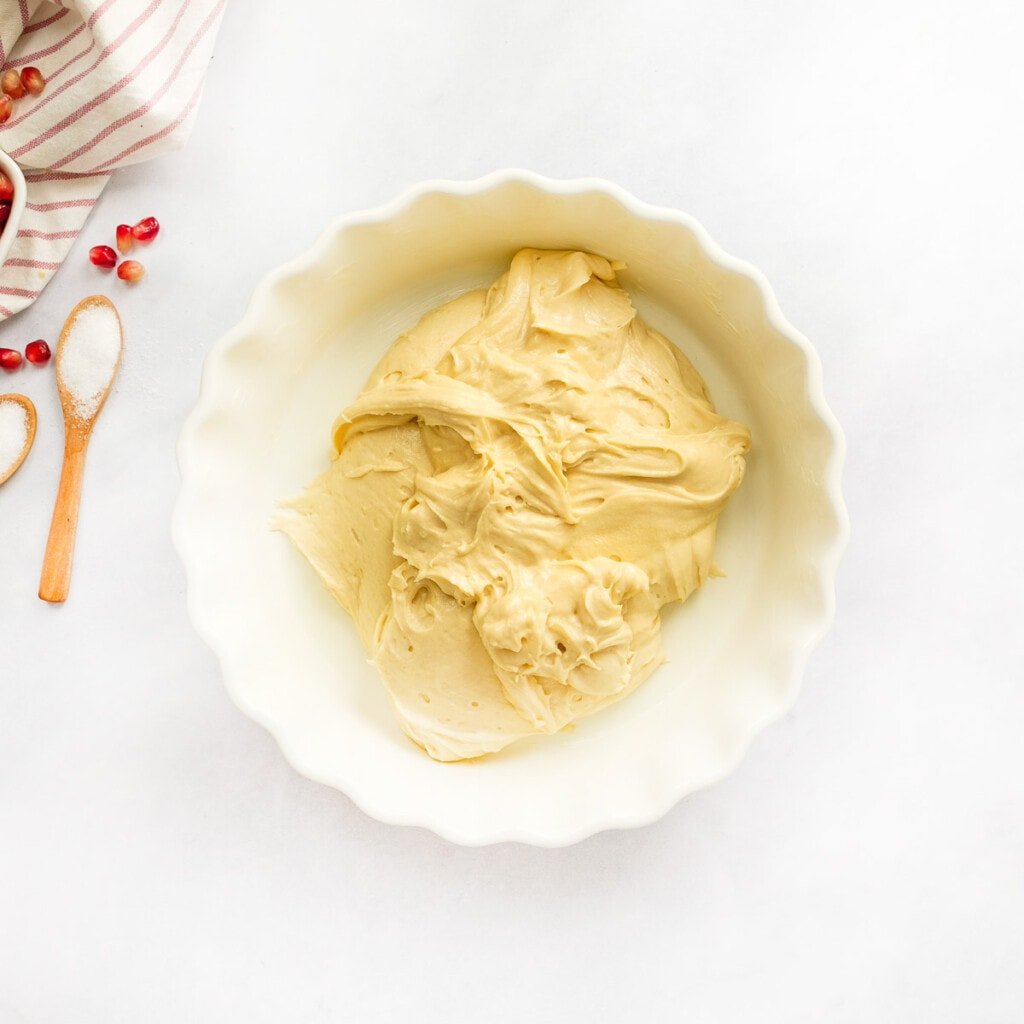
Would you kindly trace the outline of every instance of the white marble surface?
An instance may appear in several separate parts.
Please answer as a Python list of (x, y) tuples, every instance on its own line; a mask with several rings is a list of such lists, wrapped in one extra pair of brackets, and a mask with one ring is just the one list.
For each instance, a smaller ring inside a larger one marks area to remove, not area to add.
[[(235, 0), (225, 19), (196, 131), (185, 152), (121, 174), (106, 192), (69, 262), (33, 309), (0, 327), (0, 346), (56, 337), (67, 310), (84, 294), (106, 284), (127, 320), (127, 360), (90, 453), (72, 598), (64, 608), (45, 607), (34, 597), (61, 451), (52, 372), (27, 370), (0, 385), (28, 392), (40, 407), (40, 433), (28, 463), (0, 493), (0, 1020), (4, 1023), (518, 1021), (1000, 1022), (1020, 1019), (1024, 946), (1024, 650), (1020, 600), (1023, 427), (1017, 401), (1024, 374), (1021, 13), (1014, 3), (819, 4), (532, 3), (303, 3), (288, 20), (273, 0)], [(514, 846), (469, 850), (369, 820), (341, 795), (298, 777), (267, 735), (228, 702), (211, 655), (190, 627), (168, 523), (177, 490), (174, 438), (195, 396), (203, 353), (238, 318), (259, 275), (307, 246), (335, 213), (378, 203), (423, 177), (468, 177), (505, 165), (613, 179), (645, 199), (692, 212), (722, 245), (765, 270), (787, 315), (822, 352), (829, 400), (849, 435), (846, 489), (853, 524), (834, 631), (812, 659), (798, 706), (760, 739), (734, 777), (685, 801), (657, 825), (552, 852)], [(98, 277), (85, 254), (122, 220), (158, 215), (165, 231), (144, 257), (151, 277), (134, 292)]]

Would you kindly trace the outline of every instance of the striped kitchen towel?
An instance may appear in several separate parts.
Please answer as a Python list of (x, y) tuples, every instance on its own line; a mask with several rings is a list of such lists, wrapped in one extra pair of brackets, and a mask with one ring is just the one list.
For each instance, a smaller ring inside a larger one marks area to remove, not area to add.
[(0, 0), (0, 67), (9, 68), (38, 67), (48, 83), (40, 97), (27, 95), (15, 101), (12, 117), (0, 127), (0, 147), (22, 166), (28, 184), (26, 206), (14, 243), (0, 273), (0, 321), (30, 305), (66, 257), (113, 170), (182, 146), (193, 125), (215, 37), (227, 0)]

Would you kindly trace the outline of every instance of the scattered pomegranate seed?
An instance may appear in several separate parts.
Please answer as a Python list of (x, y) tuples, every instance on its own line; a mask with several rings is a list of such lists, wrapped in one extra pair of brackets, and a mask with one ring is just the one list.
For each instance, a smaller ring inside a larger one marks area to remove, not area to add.
[(14, 193), (14, 185), (10, 178), (0, 170), (0, 200), (5, 201), (9, 201), (13, 199)]
[(48, 363), (51, 357), (51, 351), (46, 341), (39, 339), (28, 344), (25, 349), (25, 355), (28, 361), (39, 367)]
[(135, 240), (132, 227), (126, 224), (119, 224), (116, 229), (116, 242), (118, 251), (123, 254), (128, 253), (133, 247)]
[(0, 93), (0, 124), (4, 123), (10, 118), (13, 107), (13, 103), (11, 97), (5, 93)]
[(16, 371), (21, 365), (23, 360), (20, 352), (12, 349), (4, 348), (0, 348), (0, 368), (10, 373)]
[(134, 225), (131, 229), (133, 235), (136, 240), (143, 242), (148, 242), (155, 238), (160, 229), (159, 223), (155, 217), (147, 217)]
[(29, 66), (22, 69), (21, 74), (21, 82), (25, 90), (36, 96), (40, 95), (43, 91), (46, 84), (46, 80), (38, 68)]
[(143, 265), (137, 261), (133, 260), (124, 260), (117, 269), (117, 275), (120, 279), (130, 283), (135, 283), (141, 280), (145, 275), (145, 269)]
[(117, 263), (117, 254), (112, 247), (105, 245), (93, 246), (89, 251), (89, 259), (96, 266), (106, 269), (113, 269)]
[(17, 99), (25, 96), (25, 88), (22, 83), (20, 75), (16, 69), (8, 69), (0, 79), (0, 90), (13, 99)]

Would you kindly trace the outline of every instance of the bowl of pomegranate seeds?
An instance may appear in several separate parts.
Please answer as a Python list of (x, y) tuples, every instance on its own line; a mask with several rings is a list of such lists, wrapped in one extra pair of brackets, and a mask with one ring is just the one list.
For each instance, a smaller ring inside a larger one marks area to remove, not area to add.
[(15, 238), (26, 200), (26, 186), (24, 176), (18, 164), (0, 149), (0, 267), (4, 263)]

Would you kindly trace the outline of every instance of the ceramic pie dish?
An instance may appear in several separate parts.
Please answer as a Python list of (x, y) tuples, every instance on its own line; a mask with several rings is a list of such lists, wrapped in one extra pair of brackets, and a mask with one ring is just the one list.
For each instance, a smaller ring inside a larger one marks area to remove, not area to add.
[[(547, 846), (567, 845), (603, 829), (643, 825), (659, 817), (683, 796), (724, 776), (736, 766), (753, 738), (793, 703), (808, 654), (832, 621), (836, 567), (848, 533), (840, 482), (844, 440), (822, 394), (820, 362), (808, 342), (787, 323), (761, 273), (721, 251), (698, 223), (682, 213), (645, 205), (614, 185), (594, 179), (557, 181), (520, 171), (503, 171), (472, 182), (425, 182), (382, 208), (343, 217), (310, 250), (261, 282), (242, 322), (214, 346), (205, 363), (200, 396), (177, 447), (183, 483), (174, 521), (174, 539), (187, 570), (190, 617), (218, 656), (229, 693), (243, 711), (270, 730), (297, 771), (346, 793), (366, 812), (382, 821), (426, 827), (456, 842), (475, 845), (512, 840)], [(351, 622), (289, 542), (268, 525), (278, 499), (297, 493), (328, 462), (331, 424), (396, 336), (441, 302), (496, 279), (518, 248), (583, 248), (627, 263), (620, 279), (644, 320), (678, 344), (702, 373), (719, 411), (750, 426), (754, 440), (746, 479), (720, 520), (716, 561), (728, 572), (662, 618), (666, 663), (628, 699), (552, 737), (530, 738), (486, 759), (449, 765), (432, 761), (401, 733)]]

